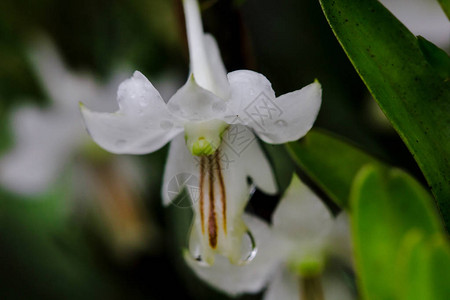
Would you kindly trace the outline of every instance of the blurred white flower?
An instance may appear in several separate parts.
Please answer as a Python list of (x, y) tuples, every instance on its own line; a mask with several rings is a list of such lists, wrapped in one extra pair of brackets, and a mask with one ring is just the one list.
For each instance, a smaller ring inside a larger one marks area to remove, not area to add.
[(166, 206), (173, 199), (168, 192), (170, 182), (179, 175), (189, 174), (198, 181), (191, 184), (196, 193), (191, 193), (195, 217), (190, 244), (199, 251), (194, 256), (212, 265), (217, 252), (236, 264), (243, 263), (248, 257), (242, 258), (241, 247), (247, 228), (242, 219), (243, 212), (249, 197), (250, 187), (246, 177), (251, 177), (254, 184), (267, 193), (276, 193), (276, 186), (270, 166), (254, 136), (253, 131), (265, 142), (279, 144), (299, 139), (307, 133), (315, 120), (321, 104), (321, 86), (317, 81), (300, 90), (276, 97), (269, 81), (261, 74), (247, 70), (238, 70), (227, 75), (215, 39), (203, 31), (198, 3), (194, 0), (183, 0), (184, 7), (192, 73), (184, 86), (166, 103), (145, 76), (138, 72), (119, 86), (117, 99), (120, 109), (114, 113), (101, 113), (92, 111), (82, 106), (82, 111), (88, 131), (96, 142), (108, 151), (115, 153), (143, 154), (156, 151), (172, 139), (164, 176), (163, 196)]
[(62, 169), (72, 160), (74, 155), (82, 149), (90, 140), (83, 127), (78, 108), (78, 102), (82, 100), (91, 101), (91, 105), (114, 111), (114, 102), (109, 100), (114, 94), (114, 86), (123, 79), (123, 75), (119, 74), (113, 76), (109, 82), (103, 85), (98, 83), (89, 74), (74, 74), (68, 70), (52, 44), (47, 40), (43, 38), (29, 46), (29, 54), (32, 65), (45, 90), (52, 102), (49, 106), (42, 108), (34, 106), (22, 106), (12, 113), (12, 126), (14, 141), (14, 146), (0, 158), (0, 183), (6, 188), (20, 194), (33, 195), (45, 192), (61, 173)]
[[(35, 71), (51, 101), (49, 105), (42, 108), (30, 105), (19, 108), (12, 115), (12, 127), (14, 139), (14, 146), (0, 158), (0, 183), (7, 189), (31, 199), (39, 194), (46, 192), (58, 179), (65, 168), (69, 168), (73, 186), (74, 195), (77, 201), (70, 202), (72, 212), (78, 209), (85, 212), (95, 210), (94, 216), (100, 225), (101, 234), (120, 258), (127, 258), (148, 246), (148, 241), (155, 236), (155, 225), (149, 221), (140, 193), (144, 176), (138, 164), (129, 157), (114, 157), (97, 146), (85, 131), (79, 110), (79, 100), (87, 101), (90, 106), (110, 111), (117, 110), (117, 103), (111, 100), (114, 96), (118, 84), (125, 79), (124, 73), (118, 72), (105, 84), (99, 82), (88, 74), (75, 74), (68, 69), (54, 46), (47, 38), (42, 37), (30, 45), (28, 50), (31, 64)], [(164, 81), (164, 86), (170, 88), (171, 83)]]
[(443, 49), (448, 51), (450, 46), (450, 30), (449, 21), (437, 0), (380, 0), (380, 2), (394, 14), (415, 36), (420, 35)]
[(347, 264), (351, 265), (351, 249), (348, 224), (344, 212), (334, 218), (319, 198), (295, 176), (272, 216), (272, 227), (256, 217), (245, 216), (250, 228), (254, 233), (260, 255), (247, 265), (243, 266), (232, 265), (227, 260), (218, 260), (213, 267), (205, 267), (200, 265), (188, 255), (184, 255), (186, 262), (199, 277), (214, 287), (232, 296), (244, 293), (255, 293), (268, 285), (263, 299), (270, 300), (276, 300), (303, 299), (308, 284), (318, 284), (319, 288), (313, 292), (323, 293), (324, 299), (355, 299), (351, 291), (341, 276), (326, 265), (327, 260), (331, 257), (337, 257)]

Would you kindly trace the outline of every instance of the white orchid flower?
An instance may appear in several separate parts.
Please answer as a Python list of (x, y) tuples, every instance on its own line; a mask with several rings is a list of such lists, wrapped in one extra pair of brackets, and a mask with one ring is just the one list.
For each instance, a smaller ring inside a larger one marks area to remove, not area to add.
[[(256, 217), (247, 216), (250, 228), (254, 233), (260, 255), (251, 262), (244, 266), (236, 266), (225, 260), (218, 260), (214, 266), (208, 268), (198, 264), (189, 256), (185, 254), (185, 260), (195, 273), (203, 280), (212, 286), (232, 296), (244, 293), (255, 293), (267, 286), (263, 299), (267, 300), (327, 299), (346, 300), (355, 298), (342, 276), (325, 265), (329, 257), (338, 257), (345, 263), (351, 265), (351, 251), (349, 229), (345, 214), (341, 213), (337, 218), (333, 217), (328, 209), (316, 195), (295, 176), (272, 216), (272, 227)], [(323, 294), (317, 298), (311, 298), (306, 295), (312, 293)]]
[(265, 142), (278, 144), (299, 139), (312, 127), (318, 113), (321, 102), (321, 86), (317, 81), (300, 90), (276, 97), (269, 81), (261, 74), (247, 70), (240, 70), (226, 74), (217, 44), (212, 36), (204, 34), (198, 4), (195, 0), (183, 0), (192, 72), (186, 83), (166, 103), (144, 75), (136, 71), (133, 76), (118, 87), (117, 99), (120, 109), (114, 113), (95, 112), (81, 106), (87, 129), (95, 141), (103, 148), (113, 153), (146, 154), (157, 150), (172, 140), (164, 176), (163, 199), (167, 206), (173, 199), (170, 189), (171, 182), (179, 175), (188, 174), (195, 179), (191, 184), (197, 195), (191, 194), (195, 216), (194, 225), (191, 235), (191, 248), (196, 248), (198, 259), (213, 265), (215, 253), (220, 253), (236, 264), (242, 263), (246, 258), (241, 257), (241, 245), (247, 229), (242, 217), (250, 193), (249, 177), (256, 186), (266, 193), (276, 193), (276, 186), (270, 166), (254, 136), (253, 131)]
[[(341, 212), (337, 217), (333, 217), (329, 210), (313, 192), (294, 175), (293, 179), (286, 193), (283, 197), (272, 217), (273, 231), (279, 237), (284, 237), (288, 254), (283, 263), (275, 274), (268, 286), (264, 299), (303, 299), (310, 293), (322, 294), (323, 299), (329, 300), (356, 299), (340, 274), (325, 266), (328, 258), (334, 257), (338, 258), (347, 264), (352, 266), (352, 256), (350, 236), (347, 215)], [(310, 284), (318, 284), (322, 286), (322, 290), (310, 291)]]
[(48, 40), (43, 38), (32, 44), (29, 50), (30, 61), (52, 102), (48, 107), (24, 106), (16, 110), (12, 116), (12, 127), (16, 145), (1, 157), (0, 164), (0, 183), (6, 188), (20, 194), (27, 195), (34, 195), (44, 192), (58, 177), (63, 168), (71, 161), (76, 152), (86, 144), (91, 142), (79, 119), (78, 100), (83, 99), (92, 100), (91, 105), (108, 109), (112, 111), (115, 104), (107, 100), (115, 94), (112, 87), (117, 85), (123, 78), (122, 74), (115, 76), (105, 85), (100, 84), (87, 74), (76, 74), (69, 72), (55, 48)]

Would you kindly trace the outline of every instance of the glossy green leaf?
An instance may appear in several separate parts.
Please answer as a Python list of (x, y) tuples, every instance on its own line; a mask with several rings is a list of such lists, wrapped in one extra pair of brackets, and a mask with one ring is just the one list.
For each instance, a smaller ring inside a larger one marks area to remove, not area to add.
[(314, 182), (320, 186), (331, 199), (340, 207), (347, 208), (352, 183), (359, 170), (366, 164), (371, 163), (380, 166), (385, 166), (376, 159), (355, 146), (343, 141), (337, 137), (325, 132), (317, 130), (311, 130), (302, 140), (287, 144), (287, 148), (293, 159), (299, 166)]
[(320, 0), (325, 15), (335, 34), (355, 68), (378, 103), (413, 155), (431, 187), (446, 223), (450, 224), (450, 164), (450, 82), (443, 79), (427, 61), (420, 48), (416, 37), (391, 14), (385, 7), (375, 0)]
[(292, 179), (292, 176), (295, 170), (295, 166), (292, 162), (292, 160), (287, 152), (286, 148), (281, 145), (273, 145), (265, 143), (261, 143), (263, 147), (267, 154), (272, 166), (278, 186), (278, 193), (282, 195), (288, 187)]
[(450, 286), (447, 279), (450, 278), (450, 247), (445, 237), (441, 235), (436, 235), (430, 238), (425, 238), (420, 231), (412, 230), (405, 237), (399, 252), (396, 265), (397, 267), (397, 299), (402, 300), (420, 300), (425, 299), (442, 300), (446, 300), (450, 294)]
[(443, 10), (447, 16), (447, 18), (449, 18), (450, 20), (450, 0), (438, 0), (438, 1), (440, 4)]
[(412, 230), (420, 231), (427, 237), (436, 234), (442, 234), (443, 230), (436, 212), (433, 207), (432, 198), (422, 186), (406, 173), (398, 169), (385, 170), (369, 165), (363, 168), (356, 177), (351, 194), (352, 213), (351, 218), (356, 264), (358, 271), (362, 295), (367, 299), (395, 299), (395, 292), (397, 287), (396, 274), (397, 269), (396, 260), (402, 241), (406, 234)]
[(428, 62), (429, 62), (444, 79), (450, 80), (450, 58), (446, 52), (427, 40), (421, 36), (418, 36), (418, 40), (419, 46)]

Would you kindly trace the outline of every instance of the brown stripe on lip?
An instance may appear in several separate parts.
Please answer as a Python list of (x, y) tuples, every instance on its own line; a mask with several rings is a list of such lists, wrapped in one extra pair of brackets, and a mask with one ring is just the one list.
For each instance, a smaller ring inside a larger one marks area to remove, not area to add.
[(209, 202), (210, 200), (209, 210), (208, 229), (210, 246), (215, 249), (217, 245), (217, 226), (215, 209), (214, 181), (214, 166), (213, 162), (214, 158), (214, 155), (209, 155), (208, 158), (208, 162), (209, 184)]
[(200, 191), (199, 199), (200, 213), (201, 223), (202, 233), (203, 235), (205, 230), (204, 227), (205, 227), (204, 222), (204, 189), (205, 169), (205, 157), (201, 155), (200, 160), (200, 181), (199, 186)]
[(226, 194), (224, 182), (221, 165), (220, 160), (220, 150), (217, 150), (217, 155), (215, 155), (215, 160), (217, 173), (220, 189), (222, 207), (223, 223), (223, 227), (225, 235), (227, 232), (227, 223), (226, 202)]

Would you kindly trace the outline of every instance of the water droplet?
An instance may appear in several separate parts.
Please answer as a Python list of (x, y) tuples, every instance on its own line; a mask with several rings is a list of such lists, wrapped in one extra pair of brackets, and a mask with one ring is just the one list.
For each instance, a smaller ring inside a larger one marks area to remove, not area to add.
[(286, 121), (282, 120), (278, 120), (275, 122), (275, 126), (276, 125), (280, 127), (286, 127), (288, 125)]
[(210, 266), (201, 256), (202, 246), (200, 239), (197, 233), (196, 232), (192, 232), (192, 230), (197, 230), (194, 228), (195, 227), (191, 228), (191, 235), (189, 241), (188, 249), (191, 256), (199, 265), (207, 267)]
[(139, 105), (142, 107), (147, 107), (149, 105), (149, 101), (147, 99), (143, 98), (139, 101)]
[(171, 129), (173, 127), (173, 123), (172, 122), (167, 120), (164, 120), (160, 122), (160, 127), (165, 130)]
[(250, 186), (249, 191), (249, 197), (251, 198), (256, 191), (256, 185), (250, 182), (249, 185)]
[(251, 89), (250, 88), (249, 93), (251, 96), (255, 95), (255, 90), (253, 89)]
[(212, 110), (215, 112), (224, 112), (226, 109), (226, 103), (224, 102), (217, 102), (212, 105)]
[(121, 147), (125, 146), (126, 142), (126, 140), (122, 139), (120, 139), (116, 141), (115, 144), (117, 147)]
[(249, 230), (247, 230), (243, 238), (241, 251), (242, 257), (238, 264), (241, 265), (245, 265), (249, 263), (256, 257), (257, 251), (258, 250), (256, 246), (255, 240), (252, 234)]

